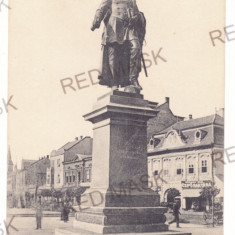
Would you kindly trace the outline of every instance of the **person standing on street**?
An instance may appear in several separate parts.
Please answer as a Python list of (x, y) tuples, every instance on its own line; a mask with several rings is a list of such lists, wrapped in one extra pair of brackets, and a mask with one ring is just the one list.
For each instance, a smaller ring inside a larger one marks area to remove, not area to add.
[(61, 209), (61, 218), (62, 222), (64, 219), (64, 215), (65, 213), (64, 212), (65, 208), (64, 201), (62, 200), (60, 205)]
[(64, 222), (68, 222), (69, 221), (69, 217), (70, 209), (71, 208), (69, 202), (67, 198), (65, 205), (64, 203)]
[(41, 198), (39, 195), (39, 198), (36, 204), (36, 209), (35, 207), (36, 211), (36, 222), (37, 226), (36, 229), (40, 229), (42, 228), (41, 226), (41, 222), (43, 213), (42, 212)]
[(177, 229), (178, 228), (180, 228), (179, 223), (179, 215), (181, 214), (179, 210), (180, 209), (180, 205), (179, 201), (176, 201), (176, 203), (174, 203), (173, 207), (173, 211), (174, 219), (168, 223), (171, 224), (175, 222), (176, 222)]

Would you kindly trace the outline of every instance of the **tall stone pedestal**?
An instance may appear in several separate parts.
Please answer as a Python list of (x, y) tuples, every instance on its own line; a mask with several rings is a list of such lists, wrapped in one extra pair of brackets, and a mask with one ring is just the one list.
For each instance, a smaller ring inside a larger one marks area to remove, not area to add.
[(77, 212), (75, 218), (74, 227), (100, 234), (119, 233), (138, 233), (162, 231), (167, 231), (168, 227), (165, 223), (166, 218), (164, 214), (167, 209), (159, 207), (159, 195), (148, 188), (147, 161), (147, 121), (156, 115), (157, 111), (150, 108), (148, 101), (144, 100), (142, 95), (116, 91), (101, 97), (94, 105), (92, 111), (84, 116), (85, 120), (92, 122), (94, 124), (93, 145), (92, 174), (91, 188), (81, 197), (81, 206), (75, 208)]

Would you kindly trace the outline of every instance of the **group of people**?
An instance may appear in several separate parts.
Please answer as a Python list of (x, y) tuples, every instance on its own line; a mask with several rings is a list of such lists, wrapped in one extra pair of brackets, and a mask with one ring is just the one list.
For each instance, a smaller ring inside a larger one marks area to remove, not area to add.
[[(39, 196), (36, 203), (35, 207), (36, 225), (36, 230), (41, 229), (42, 229), (42, 224), (43, 210), (41, 200), (41, 196)], [(61, 202), (61, 220), (65, 221), (63, 222), (68, 222), (69, 220), (69, 215), (70, 211), (72, 208), (71, 203), (66, 198), (66, 200)]]

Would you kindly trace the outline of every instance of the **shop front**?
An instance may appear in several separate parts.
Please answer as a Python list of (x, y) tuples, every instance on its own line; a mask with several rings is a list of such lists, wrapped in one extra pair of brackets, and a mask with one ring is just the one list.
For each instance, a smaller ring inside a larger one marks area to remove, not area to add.
[(212, 185), (212, 182), (210, 181), (205, 181), (200, 182), (198, 181), (193, 182), (187, 181), (183, 181), (181, 182), (182, 186), (181, 198), (182, 204), (182, 209), (189, 210), (200, 211), (204, 211), (206, 208), (207, 204), (207, 200), (204, 198), (202, 198), (200, 192), (202, 191), (203, 187), (207, 187)]

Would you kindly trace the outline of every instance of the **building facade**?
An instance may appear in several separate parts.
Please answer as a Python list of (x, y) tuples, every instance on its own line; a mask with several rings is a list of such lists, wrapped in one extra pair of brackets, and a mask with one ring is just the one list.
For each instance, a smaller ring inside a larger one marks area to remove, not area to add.
[(189, 120), (177, 122), (164, 130), (152, 135), (149, 142), (148, 149), (148, 173), (150, 177), (151, 186), (154, 190), (158, 191), (163, 202), (171, 202), (172, 198), (171, 197), (172, 191), (179, 192), (183, 209), (192, 209), (193, 207), (197, 207), (202, 210), (206, 205), (205, 200), (200, 197), (200, 193), (203, 187), (215, 185), (223, 192), (223, 165), (218, 161), (217, 167), (213, 167), (213, 162), (218, 152), (223, 153), (224, 141), (224, 118), (216, 114), (210, 116), (194, 119), (193, 120), (191, 115)]
[(33, 160), (22, 160), (21, 170), (17, 170), (16, 177), (16, 201), (17, 199), (16, 207), (20, 207), (22, 208), (31, 206), (35, 199), (35, 195), (38, 195), (42, 189), (46, 184), (46, 181), (47, 169), (50, 165), (49, 154), (48, 156), (42, 157), (37, 161)]
[(93, 139), (90, 137), (85, 137), (78, 142), (71, 146), (65, 150), (65, 159), (63, 163), (64, 167), (64, 189), (71, 188), (75, 189), (83, 187), (86, 188), (90, 186), (91, 177), (92, 161), (92, 149)]
[(75, 158), (68, 161), (64, 162), (64, 188), (73, 188), (86, 187), (90, 187), (91, 178), (92, 162), (92, 155), (86, 155), (76, 154)]
[(64, 163), (69, 162), (70, 166), (71, 165), (73, 161), (72, 161), (77, 155), (78, 154), (87, 155), (91, 155), (92, 151), (92, 138), (88, 137), (84, 137), (83, 139), (82, 135), (80, 138), (76, 137), (75, 140), (67, 143), (63, 146), (57, 150), (53, 150), (51, 153), (50, 158), (50, 167), (48, 167), (47, 172), (47, 180), (46, 184), (52, 188), (56, 190), (62, 190), (63, 188), (68, 186), (68, 182), (64, 181), (67, 179), (68, 175), (68, 170), (65, 175), (65, 170)]

